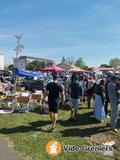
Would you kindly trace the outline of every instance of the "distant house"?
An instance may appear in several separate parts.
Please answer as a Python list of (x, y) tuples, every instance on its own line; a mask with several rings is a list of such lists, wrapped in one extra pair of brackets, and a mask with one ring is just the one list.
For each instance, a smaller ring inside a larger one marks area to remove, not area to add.
[(99, 70), (100, 71), (104, 73), (111, 71), (113, 71), (114, 73), (115, 69), (113, 68), (104, 68), (100, 67), (98, 68)]
[(89, 71), (99, 71), (99, 68), (93, 67), (89, 69), (91, 70)]
[(25, 69), (26, 65), (31, 62), (36, 61), (43, 61), (47, 63), (54, 63), (52, 60), (40, 58), (33, 57), (27, 56), (21, 56), (18, 58), (14, 58), (13, 61), (14, 66), (16, 67)]
[(4, 70), (5, 63), (4, 59), (4, 55), (2, 54), (0, 54), (0, 70)]
[(66, 70), (68, 70), (75, 67), (75, 66), (72, 65), (67, 63), (62, 62), (62, 63), (57, 64), (57, 66), (58, 66), (65, 69)]
[(115, 68), (109, 67), (97, 67), (99, 68), (94, 67), (90, 70), (97, 73), (104, 73), (111, 72), (109, 71), (115, 72)]

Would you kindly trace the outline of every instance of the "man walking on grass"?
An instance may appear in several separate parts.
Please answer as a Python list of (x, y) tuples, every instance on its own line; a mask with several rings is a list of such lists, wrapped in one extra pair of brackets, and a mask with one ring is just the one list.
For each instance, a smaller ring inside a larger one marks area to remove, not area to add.
[(70, 98), (69, 102), (68, 102), (71, 108), (71, 115), (70, 120), (77, 120), (77, 111), (80, 105), (80, 96), (82, 96), (82, 88), (79, 82), (79, 79), (76, 75), (73, 79), (73, 80), (69, 87), (70, 97)]
[(43, 103), (45, 100), (46, 96), (48, 96), (48, 100), (49, 110), (50, 118), (52, 122), (52, 126), (51, 131), (53, 131), (55, 129), (56, 125), (57, 118), (58, 116), (58, 112), (60, 105), (60, 98), (63, 102), (64, 100), (64, 93), (63, 88), (59, 83), (58, 85), (57, 78), (58, 77), (53, 77), (53, 82), (49, 83), (46, 87), (46, 90), (43, 97)]

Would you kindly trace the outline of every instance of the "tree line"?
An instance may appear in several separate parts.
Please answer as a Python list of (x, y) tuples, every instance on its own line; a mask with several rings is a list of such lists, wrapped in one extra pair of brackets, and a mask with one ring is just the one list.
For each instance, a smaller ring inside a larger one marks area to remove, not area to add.
[[(78, 57), (76, 60), (72, 57), (69, 57), (65, 58), (64, 55), (61, 60), (61, 63), (66, 63), (71, 65), (75, 65), (75, 66), (85, 70), (89, 70), (92, 68), (89, 68), (88, 64), (87, 66), (83, 58), (82, 57)], [(39, 61), (34, 61), (32, 62), (31, 62), (26, 65), (26, 69), (28, 70), (35, 71), (39, 71), (41, 69), (50, 65), (51, 65), (53, 64), (49, 62)], [(112, 68), (110, 67), (116, 68), (120, 66), (120, 58), (116, 58), (118, 57), (111, 59), (109, 62), (109, 64), (101, 64), (100, 67), (105, 68)], [(14, 66), (13, 64), (6, 66), (4, 70), (5, 74), (5, 75), (9, 75), (9, 71), (12, 71)]]

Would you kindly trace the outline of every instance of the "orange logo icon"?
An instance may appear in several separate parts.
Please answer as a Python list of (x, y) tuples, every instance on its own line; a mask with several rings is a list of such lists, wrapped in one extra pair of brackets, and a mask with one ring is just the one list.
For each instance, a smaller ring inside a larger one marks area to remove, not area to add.
[(53, 140), (51, 141), (49, 141), (46, 145), (46, 151), (48, 154), (48, 155), (52, 156), (56, 156), (57, 155), (61, 152), (62, 148), (61, 144), (57, 141)]

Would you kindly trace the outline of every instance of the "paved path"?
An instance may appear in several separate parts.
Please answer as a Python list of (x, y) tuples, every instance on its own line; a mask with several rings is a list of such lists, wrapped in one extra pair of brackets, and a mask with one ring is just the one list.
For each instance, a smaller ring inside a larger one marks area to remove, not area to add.
[(8, 146), (8, 145), (5, 141), (1, 139), (1, 136), (0, 139), (0, 160), (23, 160), (21, 156), (13, 149), (9, 147)]

